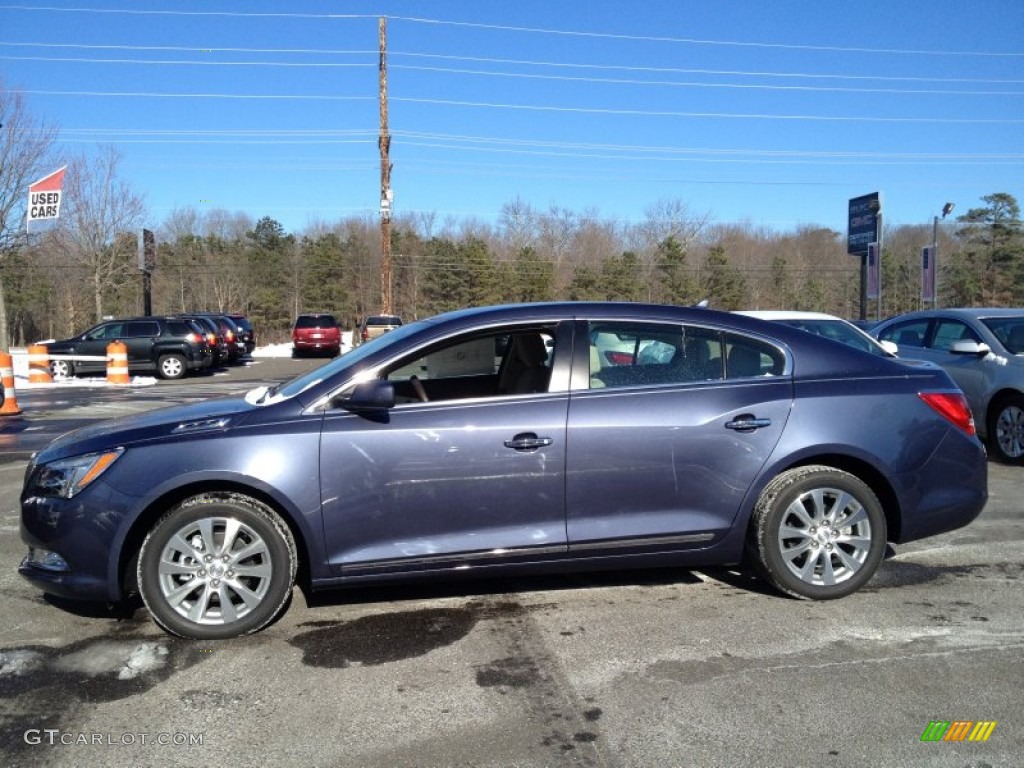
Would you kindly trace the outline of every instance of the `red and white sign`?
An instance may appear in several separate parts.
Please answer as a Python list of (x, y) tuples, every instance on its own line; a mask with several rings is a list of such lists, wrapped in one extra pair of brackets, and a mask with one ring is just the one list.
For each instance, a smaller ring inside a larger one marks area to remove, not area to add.
[(28, 222), (58, 218), (62, 193), (61, 188), (66, 166), (29, 185), (29, 202), (27, 216)]

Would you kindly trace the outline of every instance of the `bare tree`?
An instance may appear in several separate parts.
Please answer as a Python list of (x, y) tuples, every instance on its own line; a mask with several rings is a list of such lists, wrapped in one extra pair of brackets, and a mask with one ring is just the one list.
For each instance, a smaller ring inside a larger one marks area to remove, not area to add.
[(517, 197), (502, 206), (499, 218), (499, 225), (503, 231), (508, 253), (517, 254), (527, 247), (534, 247), (538, 238), (538, 232), (539, 226), (538, 215), (530, 205), (521, 198)]
[(684, 201), (676, 199), (662, 199), (645, 209), (646, 220), (638, 225), (632, 234), (635, 240), (633, 247), (643, 252), (653, 252), (658, 245), (670, 237), (687, 249), (693, 246), (711, 220), (711, 213), (694, 214)]
[(117, 172), (120, 156), (116, 149), (108, 146), (100, 149), (94, 159), (78, 156), (70, 161), (65, 179), (67, 216), (62, 217), (57, 233), (68, 254), (87, 267), (97, 320), (103, 317), (103, 297), (105, 291), (121, 289), (134, 275), (136, 265), (130, 248), (126, 249), (118, 235), (136, 232), (141, 226), (146, 211), (142, 197), (136, 194), (127, 183), (118, 178)]
[(23, 95), (19, 91), (9, 90), (0, 79), (0, 350), (9, 351), (9, 338), (2, 268), (9, 255), (25, 243), (26, 231), (22, 224), (24, 217), (29, 185), (50, 170), (52, 148), (57, 131), (29, 114)]

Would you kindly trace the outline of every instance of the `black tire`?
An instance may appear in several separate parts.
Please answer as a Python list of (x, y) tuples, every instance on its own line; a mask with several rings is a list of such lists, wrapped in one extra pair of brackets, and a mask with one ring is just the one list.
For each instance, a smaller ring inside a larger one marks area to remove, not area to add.
[(168, 379), (182, 379), (187, 373), (187, 365), (184, 356), (176, 353), (160, 355), (157, 364), (157, 371), (161, 378)]
[(1002, 398), (991, 406), (987, 426), (988, 442), (994, 457), (1001, 462), (1009, 464), (1018, 464), (1024, 461), (1024, 395), (1011, 395)]
[(269, 507), (241, 494), (213, 493), (192, 497), (167, 512), (148, 533), (140, 549), (137, 568), (137, 581), (142, 598), (153, 619), (168, 632), (184, 637), (203, 640), (232, 638), (258, 631), (275, 619), (286, 607), (296, 579), (297, 555), (294, 539), (284, 521)]
[(54, 378), (72, 378), (75, 374), (74, 367), (72, 361), (62, 360), (51, 360), (49, 365), (51, 374)]
[(784, 472), (769, 483), (758, 500), (748, 533), (748, 553), (757, 571), (777, 589), (794, 597), (819, 600), (841, 598), (854, 592), (871, 579), (883, 557), (887, 539), (886, 519), (878, 498), (865, 483), (850, 473), (829, 466), (805, 466)]

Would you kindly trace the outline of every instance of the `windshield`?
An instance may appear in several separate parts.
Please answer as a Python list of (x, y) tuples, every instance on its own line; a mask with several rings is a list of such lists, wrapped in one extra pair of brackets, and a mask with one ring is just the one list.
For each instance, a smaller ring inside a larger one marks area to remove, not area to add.
[(296, 329), (333, 328), (338, 325), (335, 319), (332, 315), (326, 314), (324, 315), (300, 315), (297, 319), (295, 326)]
[(892, 355), (875, 341), (854, 326), (841, 320), (819, 319), (784, 319), (777, 322), (846, 344), (861, 350), (882, 356), (890, 357)]
[(385, 347), (399, 342), (421, 330), (429, 321), (422, 320), (402, 326), (402, 327), (364, 343), (327, 364), (278, 386), (270, 393), (275, 401), (292, 397), (322, 381), (342, 374), (345, 370), (357, 366), (363, 361)]
[(1000, 341), (1009, 353), (1015, 355), (1024, 354), (1024, 315), (1016, 316), (983, 319), (982, 321)]

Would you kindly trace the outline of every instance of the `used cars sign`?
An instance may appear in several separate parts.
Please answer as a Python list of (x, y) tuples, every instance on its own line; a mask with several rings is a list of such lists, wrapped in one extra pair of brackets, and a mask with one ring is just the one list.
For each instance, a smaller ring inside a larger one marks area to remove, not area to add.
[(29, 203), (27, 215), (28, 222), (58, 218), (60, 209), (62, 180), (67, 166), (65, 166), (34, 183), (29, 186)]

